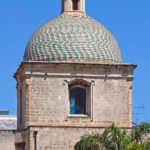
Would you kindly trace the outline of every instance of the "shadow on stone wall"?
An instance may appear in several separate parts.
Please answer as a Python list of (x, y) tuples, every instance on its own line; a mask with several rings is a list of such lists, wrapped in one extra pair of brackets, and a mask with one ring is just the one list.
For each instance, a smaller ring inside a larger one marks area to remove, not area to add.
[(79, 143), (80, 142), (76, 143), (75, 148), (74, 146), (74, 150), (79, 150), (79, 145), (78, 147)]

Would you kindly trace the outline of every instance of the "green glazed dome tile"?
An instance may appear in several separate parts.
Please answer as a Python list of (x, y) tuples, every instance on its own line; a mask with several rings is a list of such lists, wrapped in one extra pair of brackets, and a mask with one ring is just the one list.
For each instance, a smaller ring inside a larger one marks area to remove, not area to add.
[(78, 60), (87, 61), (99, 61), (115, 63), (122, 63), (122, 58), (120, 49), (118, 44), (112, 33), (96, 20), (89, 17), (63, 16), (59, 16), (49, 21), (42, 26), (33, 34), (26, 47), (24, 57), (24, 61), (72, 61)]

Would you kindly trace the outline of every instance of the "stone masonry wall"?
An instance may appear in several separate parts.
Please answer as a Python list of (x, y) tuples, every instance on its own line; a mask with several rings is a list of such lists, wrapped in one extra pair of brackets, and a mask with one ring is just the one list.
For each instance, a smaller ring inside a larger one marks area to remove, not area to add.
[[(47, 124), (51, 121), (64, 121), (68, 119), (67, 117), (69, 113), (69, 98), (68, 87), (64, 82), (65, 80), (70, 81), (75, 79), (73, 78), (62, 78), (52, 77), (54, 78), (47, 77), (46, 79), (37, 77), (33, 77), (29, 80), (31, 81), (32, 91), (32, 98), (30, 98), (29, 109), (29, 119), (30, 125), (36, 125), (37, 123), (41, 125), (43, 124)], [(124, 86), (124, 83), (128, 83), (124, 80), (110, 80), (104, 81), (104, 79), (88, 79), (82, 78), (83, 79), (90, 82), (92, 80), (96, 83), (93, 87), (93, 117), (92, 121), (99, 122), (129, 122), (130, 124), (129, 111), (130, 113), (129, 104), (129, 90), (130, 90), (128, 86)], [(115, 107), (118, 106), (120, 107)]]
[[(76, 64), (71, 65), (69, 64), (65, 65), (61, 64), (32, 64), (24, 66), (23, 81), (26, 85), (25, 92), (26, 90), (25, 105), (25, 127), (37, 125), (42, 126), (69, 126), (84, 127), (88, 126), (93, 127), (104, 127), (109, 125), (115, 122), (117, 126), (124, 127), (131, 127), (132, 123), (132, 88), (133, 70), (134, 66), (126, 65), (90, 65), (80, 65)], [(81, 79), (91, 83), (91, 115), (86, 117), (81, 116), (77, 117), (70, 117), (69, 110), (70, 110), (69, 103), (69, 94), (68, 83), (76, 79)]]
[(76, 128), (70, 127), (72, 128), (67, 128), (61, 127), (63, 128), (53, 127), (41, 127), (37, 128), (32, 127), (30, 131), (31, 131), (30, 145), (33, 145), (29, 147), (31, 148), (27, 148), (26, 146), (26, 150), (34, 150), (34, 144), (33, 131), (38, 131), (37, 136), (37, 150), (74, 150), (74, 148), (76, 144), (84, 134), (88, 133), (90, 134), (96, 132), (102, 133), (104, 130), (104, 128)]
[(100, 79), (95, 79), (95, 85), (93, 91), (93, 121), (117, 122), (119, 123), (124, 122), (124, 123), (127, 122), (129, 123), (127, 126), (132, 122), (131, 117), (131, 102), (130, 91), (132, 86), (132, 82), (124, 80), (125, 79), (109, 79), (105, 81), (106, 80)]
[(26, 123), (25, 120), (26, 122), (26, 92), (27, 94), (26, 89), (26, 84), (24, 80), (21, 80), (21, 82), (17, 87), (17, 92), (18, 90), (17, 95), (17, 100), (18, 98), (17, 105), (17, 128), (20, 129), (24, 128)]
[[(19, 143), (19, 145), (24, 143), (27, 146), (25, 147), (29, 147), (30, 142), (28, 137), (29, 133), (27, 132), (30, 130), (25, 131), (24, 129), (24, 131), (10, 130), (0, 130), (0, 150), (20, 150), (20, 146), (19, 148), (18, 145)], [(21, 149), (22, 150), (22, 147)]]
[[(85, 128), (67, 127), (61, 127), (63, 128), (55, 127), (31, 127), (30, 130), (31, 135), (30, 142), (30, 148), (26, 147), (26, 150), (34, 150), (34, 142), (33, 133), (34, 131), (38, 131), (37, 136), (37, 150), (75, 150), (75, 145), (80, 141), (81, 137), (82, 136), (86, 134), (98, 133), (102, 134), (105, 128)], [(132, 129), (127, 129), (128, 132), (132, 131), (130, 130)]]
[(15, 137), (14, 132), (10, 130), (11, 131), (0, 131), (0, 150), (15, 150), (15, 146), (14, 141), (15, 143)]

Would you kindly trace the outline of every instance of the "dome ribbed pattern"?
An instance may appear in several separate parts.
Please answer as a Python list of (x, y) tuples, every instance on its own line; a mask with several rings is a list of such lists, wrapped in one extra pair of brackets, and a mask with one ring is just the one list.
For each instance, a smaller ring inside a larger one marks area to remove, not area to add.
[(49, 21), (41, 27), (33, 34), (26, 47), (25, 53), (24, 56), (24, 61), (66, 61), (70, 60), (75, 61), (75, 60), (80, 61), (80, 60), (84, 61), (99, 61), (115, 63), (122, 63), (122, 58), (121, 54), (120, 49), (116, 40), (110, 31), (109, 31), (101, 24), (97, 21), (89, 17), (65, 16), (59, 16)]

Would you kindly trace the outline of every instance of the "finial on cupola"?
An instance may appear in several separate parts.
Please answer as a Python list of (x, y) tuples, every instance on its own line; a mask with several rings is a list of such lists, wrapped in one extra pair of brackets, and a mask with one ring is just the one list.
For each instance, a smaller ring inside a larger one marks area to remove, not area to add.
[(85, 0), (62, 0), (62, 10), (61, 15), (65, 15), (68, 16), (66, 15), (77, 16), (86, 16), (85, 9)]

